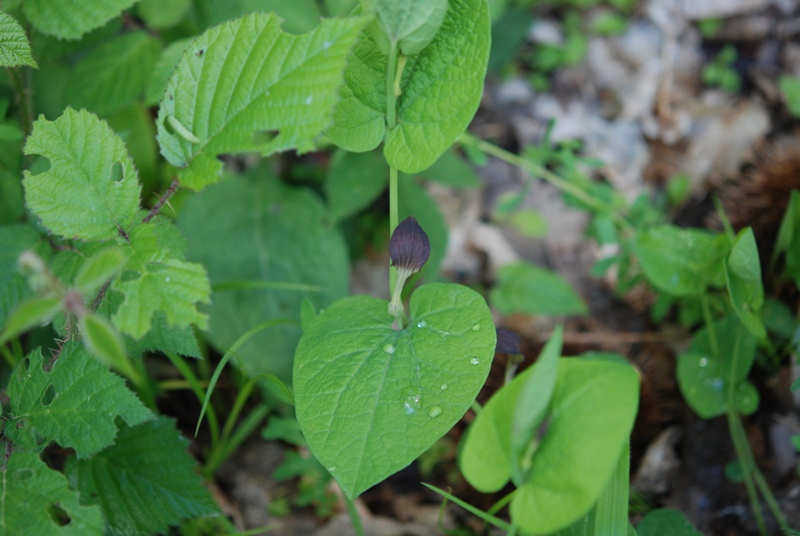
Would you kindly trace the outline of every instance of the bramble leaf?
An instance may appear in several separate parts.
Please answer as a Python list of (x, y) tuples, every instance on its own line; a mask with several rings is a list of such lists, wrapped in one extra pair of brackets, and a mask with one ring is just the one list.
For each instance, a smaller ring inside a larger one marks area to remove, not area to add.
[(38, 68), (38, 64), (33, 58), (31, 52), (30, 43), (24, 30), (20, 24), (10, 15), (0, 11), (0, 66), (7, 67), (13, 67), (23, 65)]
[(111, 239), (131, 226), (139, 206), (140, 187), (136, 170), (124, 144), (105, 122), (85, 110), (78, 111), (68, 108), (61, 117), (51, 122), (42, 116), (33, 124), (33, 131), (24, 148), (25, 155), (38, 154), (50, 159), (50, 169), (35, 175), (25, 170), (23, 183), (28, 206), (49, 230), (67, 239), (100, 240)]
[(491, 293), (491, 304), (504, 314), (521, 313), (547, 315), (560, 315), (585, 314), (587, 310), (585, 303), (562, 277), (557, 273), (523, 262), (504, 265), (499, 271), (497, 283)]
[(21, 303), (8, 315), (7, 321), (0, 333), (0, 345), (34, 327), (47, 323), (63, 308), (62, 299), (59, 297), (48, 296), (42, 297), (32, 298)]
[(114, 247), (110, 247), (104, 249), (93, 255), (81, 266), (76, 275), (74, 282), (75, 287), (84, 295), (88, 296), (96, 292), (112, 277), (116, 275), (123, 267), (127, 259), (124, 253), (120, 248)]
[(223, 153), (258, 152), (265, 155), (290, 149), (306, 152), (314, 147), (314, 138), (329, 125), (346, 59), (359, 31), (368, 20), (362, 17), (326, 20), (308, 34), (293, 36), (280, 30), (280, 19), (273, 14), (254, 13), (209, 29), (186, 50), (170, 80), (160, 106), (157, 122), (160, 151), (170, 163), (182, 168), (181, 183), (197, 191), (217, 180), (222, 167), (216, 156)]
[(40, 348), (35, 350), (14, 369), (8, 387), (13, 423), (4, 430), (20, 448), (40, 450), (51, 440), (66, 448), (73, 448), (79, 458), (89, 457), (113, 443), (117, 432), (115, 418), (119, 416), (130, 424), (134, 425), (152, 418), (152, 414), (125, 385), (123, 379), (110, 372), (107, 367), (91, 357), (79, 342), (67, 342), (58, 359), (49, 371), (43, 370), (43, 359)]
[(69, 104), (77, 109), (84, 108), (103, 116), (133, 103), (143, 95), (148, 79), (160, 53), (160, 46), (158, 41), (143, 31), (127, 33), (104, 43), (78, 62), (71, 73), (66, 90)]
[(312, 452), (336, 479), (348, 497), (354, 498), (371, 486), (406, 466), (449, 430), (466, 412), (486, 379), (494, 353), (495, 335), (491, 314), (482, 297), (467, 287), (449, 284), (433, 283), (418, 288), (410, 299), (410, 326), (398, 331), (392, 326), (396, 318), (388, 313), (388, 301), (365, 296), (347, 297), (335, 303), (311, 322), (297, 348), (294, 367), (294, 389), (297, 418)]
[(94, 313), (90, 313), (79, 319), (79, 328), (85, 344), (88, 351), (102, 362), (107, 364), (117, 371), (129, 378), (135, 378), (137, 373), (126, 356), (124, 344), (120, 335), (107, 319)]
[(219, 511), (199, 478), (194, 471), (195, 461), (186, 451), (187, 442), (176, 429), (172, 420), (161, 417), (133, 427), (121, 426), (117, 443), (87, 460), (78, 460), (74, 467), (75, 480), (82, 497), (92, 497), (93, 503), (100, 506), (110, 526), (110, 535), (145, 535), (166, 533), (169, 526), (189, 518), (213, 514)]
[[(48, 467), (39, 457), (38, 453), (14, 451), (3, 466), (0, 493), (0, 535), (13, 535), (34, 534), (38, 536), (100, 536), (104, 534), (105, 524), (100, 509), (94, 506), (84, 506), (80, 504), (78, 493), (70, 489), (64, 475)], [(55, 520), (52, 511), (54, 507), (61, 509), (68, 517), (69, 523), (63, 526)]]
[[(190, 244), (189, 258), (202, 263), (215, 285), (232, 281), (273, 282), (296, 283), (318, 288), (313, 291), (282, 290), (278, 288), (218, 290), (214, 292), (210, 309), (210, 331), (212, 343), (221, 351), (226, 351), (247, 331), (267, 319), (288, 319), (296, 322), (277, 325), (256, 335), (237, 350), (238, 364), (251, 376), (272, 372), (288, 383), (291, 378), (292, 357), (301, 333), (299, 325), (301, 303), (307, 298), (318, 310), (347, 294), (349, 278), (347, 248), (339, 232), (326, 222), (327, 214), (320, 200), (307, 190), (285, 186), (262, 169), (250, 176), (224, 181), (187, 200), (177, 222)], [(237, 207), (231, 211), (220, 211), (221, 207)]]
[(31, 23), (42, 33), (65, 39), (77, 39), (87, 32), (101, 26), (134, 4), (137, 0), (105, 0), (101, 3), (94, 0), (71, 0), (67, 8), (61, 0), (25, 0), (23, 7), (26, 16)]

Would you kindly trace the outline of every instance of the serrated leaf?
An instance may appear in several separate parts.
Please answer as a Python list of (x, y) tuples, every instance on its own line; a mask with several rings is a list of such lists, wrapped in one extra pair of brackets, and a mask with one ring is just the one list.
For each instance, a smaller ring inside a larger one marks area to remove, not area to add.
[(5, 325), (9, 313), (32, 293), (24, 277), (18, 270), (18, 259), (22, 252), (35, 246), (41, 237), (30, 225), (17, 224), (0, 227), (0, 325)]
[(521, 313), (547, 315), (559, 315), (586, 314), (587, 307), (581, 298), (559, 274), (524, 262), (507, 264), (501, 268), (498, 274), (498, 280), (491, 292), (491, 304), (504, 314)]
[(89, 296), (97, 291), (104, 284), (117, 274), (124, 266), (127, 259), (126, 255), (120, 248), (114, 247), (109, 247), (93, 255), (82, 265), (77, 274), (74, 281), (75, 286), (84, 296)]
[[(2, 484), (0, 484), (0, 534), (7, 536), (29, 534), (39, 536), (100, 536), (104, 534), (105, 524), (100, 509), (94, 506), (84, 506), (80, 504), (78, 493), (70, 489), (64, 475), (48, 467), (39, 457), (38, 453), (14, 451), (2, 466)], [(63, 525), (56, 522), (51, 511), (56, 506), (65, 512), (69, 520), (69, 524)]]
[(186, 451), (187, 442), (176, 429), (171, 420), (161, 417), (133, 427), (122, 426), (116, 443), (90, 459), (77, 462), (76, 473), (77, 486), (83, 497), (93, 497), (93, 503), (99, 505), (108, 521), (110, 535), (133, 536), (166, 533), (169, 526), (190, 518), (218, 513), (216, 506), (194, 470), (195, 462)]
[(85, 110), (78, 111), (68, 108), (61, 117), (51, 122), (42, 117), (33, 123), (33, 131), (26, 143), (24, 150), (27, 155), (38, 154), (50, 159), (50, 167), (47, 171), (34, 175), (25, 170), (23, 182), (28, 206), (49, 230), (67, 239), (99, 240), (112, 239), (129, 228), (139, 207), (139, 185), (136, 170), (124, 144), (105, 122)]
[(338, 301), (314, 320), (299, 343), (294, 364), (294, 388), (297, 417), (310, 449), (336, 479), (348, 497), (354, 498), (372, 485), (408, 465), (450, 429), (467, 411), (485, 380), (494, 354), (495, 338), (491, 314), (482, 297), (470, 289), (457, 285), (432, 283), (418, 288), (410, 299), (410, 326), (397, 332), (392, 325), (395, 319), (388, 311), (388, 301), (364, 296), (350, 297)]
[(25, 0), (23, 7), (26, 17), (40, 32), (65, 39), (77, 39), (89, 31), (99, 27), (117, 16), (124, 10), (132, 6), (136, 0), (105, 0), (99, 3), (94, 0), (72, 0), (66, 10), (62, 0)]
[(87, 350), (102, 362), (107, 364), (128, 378), (135, 378), (137, 374), (127, 357), (125, 351), (124, 343), (120, 335), (108, 320), (94, 313), (90, 313), (79, 319), (79, 328)]
[(373, 202), (388, 185), (388, 167), (382, 156), (377, 152), (360, 153), (338, 150), (333, 157), (325, 187), (328, 198), (332, 220), (337, 221), (358, 212)]
[(638, 234), (635, 240), (635, 247), (642, 269), (650, 283), (658, 289), (673, 296), (688, 296), (700, 294), (708, 285), (721, 286), (724, 282), (723, 261), (730, 248), (730, 243), (724, 235), (717, 235), (698, 229), (684, 229), (669, 225), (664, 225), (648, 229)]
[(422, 50), (431, 42), (441, 26), (448, 8), (448, 0), (408, 0), (404, 2), (399, 2), (392, 0), (375, 0), (375, 7), (382, 25), (385, 30), (390, 41), (398, 43), (403, 54), (408, 55), (416, 54)]
[(59, 297), (48, 296), (39, 298), (32, 298), (19, 304), (12, 312), (9, 316), (0, 336), (0, 345), (1, 345), (34, 327), (45, 324), (51, 320), (63, 307), (62, 299)]
[(10, 15), (0, 11), (0, 66), (7, 67), (13, 67), (23, 65), (39, 68), (37, 62), (33, 59), (29, 41), (22, 26)]
[(77, 109), (84, 108), (101, 115), (108, 114), (133, 103), (143, 95), (148, 79), (160, 53), (160, 46), (157, 40), (141, 30), (124, 34), (112, 40), (103, 43), (78, 62), (71, 74), (66, 90), (69, 104)]
[(145, 92), (145, 103), (151, 105), (158, 103), (163, 97), (168, 82), (180, 59), (193, 40), (193, 38), (188, 38), (171, 42), (162, 52), (149, 76)]
[(162, 153), (170, 163), (183, 168), (180, 179), (184, 186), (197, 190), (217, 180), (222, 164), (215, 157), (222, 153), (258, 152), (265, 155), (290, 149), (304, 152), (314, 148), (314, 139), (329, 123), (347, 57), (359, 31), (368, 19), (359, 17), (326, 20), (311, 32), (301, 36), (293, 36), (280, 31), (280, 20), (274, 14), (254, 13), (210, 29), (196, 39), (185, 53), (168, 83), (165, 96), (161, 103), (157, 120), (158, 138)]
[[(386, 136), (384, 153), (389, 164), (406, 173), (417, 173), (429, 167), (451, 146), (467, 127), (477, 109), (482, 93), (489, 52), (490, 24), (486, 0), (451, 0), (442, 25), (432, 42), (419, 53), (408, 57), (400, 85), (401, 93), (397, 100), (397, 124)], [(340, 100), (334, 112), (334, 124), (326, 133), (336, 145), (351, 151), (364, 151), (374, 149), (385, 135), (387, 58), (369, 32), (364, 32), (350, 57), (345, 75), (345, 85), (340, 92)]]
[[(263, 169), (259, 169), (253, 175), (224, 181), (187, 200), (177, 222), (191, 245), (188, 257), (205, 265), (214, 284), (238, 280), (261, 282), (276, 281), (308, 285), (319, 288), (317, 292), (264, 288), (260, 289), (244, 288), (214, 292), (210, 309), (210, 333), (213, 344), (221, 351), (226, 351), (244, 333), (265, 320), (281, 318), (299, 322), (301, 304), (307, 297), (318, 310), (346, 295), (348, 290), (349, 268), (346, 245), (338, 231), (327, 222), (327, 212), (319, 199), (306, 189), (285, 186)], [(272, 372), (288, 383), (291, 378), (291, 360), (301, 333), (298, 323), (293, 322), (276, 326), (253, 337), (237, 351), (238, 363), (251, 377)], [(220, 206), (237, 207), (232, 211), (219, 211)]]
[(14, 423), (4, 430), (20, 448), (40, 450), (44, 446), (39, 443), (42, 438), (44, 442), (55, 441), (64, 448), (73, 448), (79, 458), (90, 457), (114, 442), (117, 430), (114, 420), (117, 416), (134, 425), (152, 418), (152, 414), (125, 385), (122, 379), (109, 371), (107, 367), (91, 357), (79, 342), (67, 342), (58, 359), (49, 371), (43, 370), (43, 358), (39, 348), (30, 353), (27, 359), (15, 367), (9, 382), (8, 391)]

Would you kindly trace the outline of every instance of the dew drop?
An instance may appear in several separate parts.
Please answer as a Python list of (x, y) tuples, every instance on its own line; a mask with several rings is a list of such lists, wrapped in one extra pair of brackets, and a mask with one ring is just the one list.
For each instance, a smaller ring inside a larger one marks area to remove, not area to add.
[(443, 411), (441, 407), (435, 406), (430, 409), (428, 413), (429, 417), (434, 418), (435, 418), (441, 415)]
[(168, 282), (166, 283), (170, 282), (170, 277), (165, 277), (165, 282)]
[(427, 322), (423, 320), (422, 320), (418, 322), (417, 325), (418, 328), (424, 328), (427, 326)]
[(450, 336), (450, 332), (446, 331), (441, 331), (439, 332), (443, 340), (445, 340)]
[(477, 357), (471, 357), (469, 361), (471, 365), (476, 365), (480, 364), (480, 359)]
[(708, 363), (708, 360), (705, 358), (701, 358), (699, 361), (699, 366), (702, 367), (706, 367)]
[(442, 384), (440, 387), (441, 390), (444, 391), (448, 390), (449, 387), (448, 384)]
[(403, 405), (406, 413), (409, 415), (413, 414), (420, 408), (421, 402), (421, 395), (417, 392), (406, 397)]
[(330, 41), (324, 41), (323, 44), (323, 50), (328, 50), (332, 44), (332, 42)]
[(395, 352), (395, 346), (394, 346), (390, 344), (386, 344), (383, 348), (383, 351), (386, 353), (391, 355), (392, 354)]
[(472, 331), (478, 331), (481, 329), (481, 325), (478, 323), (477, 323), (471, 327)]
[(310, 95), (305, 99), (305, 104), (308, 105), (310, 105), (313, 101), (313, 97), (314, 96)]

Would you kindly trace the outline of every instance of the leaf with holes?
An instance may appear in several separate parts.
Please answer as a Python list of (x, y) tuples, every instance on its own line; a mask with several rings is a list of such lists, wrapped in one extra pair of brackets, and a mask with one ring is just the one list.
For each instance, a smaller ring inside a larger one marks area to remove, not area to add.
[(43, 358), (39, 348), (30, 353), (27, 359), (15, 367), (8, 386), (12, 417), (12, 421), (3, 431), (19, 448), (40, 450), (51, 440), (66, 448), (73, 448), (80, 459), (91, 456), (114, 442), (117, 430), (114, 420), (119, 416), (132, 426), (152, 418), (152, 414), (125, 385), (122, 379), (109, 371), (107, 367), (91, 357), (80, 343), (69, 342), (64, 347), (58, 359), (49, 371), (43, 370)]
[(494, 353), (495, 332), (490, 311), (482, 297), (467, 287), (450, 284), (434, 283), (419, 287), (410, 298), (410, 325), (401, 331), (393, 328), (394, 317), (389, 314), (387, 301), (365, 296), (349, 297), (337, 302), (312, 321), (298, 345), (294, 368), (294, 388), (297, 417), (310, 449), (335, 478), (348, 496), (354, 498), (371, 486), (408, 465), (448, 431), (466, 412), (486, 379)]
[(140, 187), (136, 170), (123, 142), (106, 123), (85, 110), (78, 111), (68, 108), (61, 117), (52, 122), (42, 117), (34, 122), (33, 130), (26, 143), (24, 151), (27, 155), (41, 155), (50, 160), (50, 169), (37, 175), (25, 170), (23, 184), (25, 188), (27, 205), (49, 230), (67, 239), (98, 240), (111, 239), (130, 228), (139, 207)]
[(369, 19), (362, 17), (325, 20), (311, 32), (300, 36), (287, 35), (280, 28), (280, 19), (274, 14), (254, 13), (209, 29), (194, 41), (185, 52), (168, 83), (157, 115), (158, 139), (162, 153), (169, 162), (182, 168), (181, 181), (184, 186), (197, 190), (217, 180), (223, 164), (215, 156), (224, 153), (258, 152), (264, 155), (291, 149), (303, 152), (313, 149), (315, 139), (330, 122), (347, 57), (360, 30)]

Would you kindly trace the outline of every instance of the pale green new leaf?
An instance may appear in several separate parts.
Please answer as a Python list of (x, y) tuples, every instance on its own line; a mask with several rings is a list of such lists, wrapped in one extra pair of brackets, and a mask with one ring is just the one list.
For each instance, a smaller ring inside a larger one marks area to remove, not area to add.
[[(125, 385), (123, 379), (110, 372), (107, 367), (92, 357), (79, 342), (67, 342), (58, 359), (49, 371), (43, 370), (43, 358), (40, 350), (36, 349), (14, 369), (8, 387), (13, 422), (6, 427), (5, 432), (19, 448), (39, 450), (52, 440), (63, 447), (74, 449), (79, 458), (90, 457), (114, 442), (118, 430), (114, 420), (119, 416), (132, 426), (152, 418), (152, 414)], [(44, 444), (40, 444), (39, 439), (44, 439)]]
[(122, 426), (116, 443), (90, 459), (78, 462), (75, 471), (77, 487), (83, 497), (92, 497), (94, 503), (100, 506), (109, 525), (111, 535), (132, 536), (168, 533), (169, 525), (176, 525), (182, 520), (217, 513), (217, 508), (199, 477), (194, 471), (195, 461), (186, 451), (187, 442), (177, 430), (171, 420), (161, 417), (133, 427)]
[(302, 152), (313, 149), (315, 137), (330, 124), (332, 109), (337, 100), (346, 59), (366, 18), (358, 17), (326, 20), (311, 32), (300, 36), (287, 35), (280, 28), (280, 19), (273, 14), (254, 13), (209, 29), (196, 40), (184, 54), (168, 83), (158, 114), (158, 139), (162, 153), (170, 163), (183, 168), (181, 175), (182, 185), (198, 190), (217, 180), (222, 164), (215, 157), (223, 153), (258, 152), (265, 155), (290, 149)]
[[(26, 535), (47, 536), (100, 536), (104, 534), (105, 523), (100, 509), (94, 506), (84, 506), (80, 504), (78, 493), (70, 489), (64, 475), (48, 467), (40, 458), (38, 453), (14, 451), (3, 465), (0, 489), (0, 536)], [(52, 511), (53, 505), (58, 505), (69, 517), (69, 523), (63, 526), (55, 520)]]
[(398, 43), (403, 54), (408, 55), (416, 54), (425, 48), (432, 40), (440, 28), (448, 8), (448, 0), (408, 0), (401, 2), (394, 0), (375, 0), (375, 7), (389, 40)]
[(78, 111), (68, 108), (61, 117), (52, 122), (42, 117), (33, 123), (33, 131), (24, 148), (25, 153), (42, 155), (50, 160), (50, 169), (35, 175), (25, 170), (23, 184), (25, 188), (27, 205), (49, 230), (68, 239), (98, 240), (111, 239), (130, 228), (138, 209), (140, 188), (136, 170), (124, 144), (105, 122), (85, 110)]
[(38, 325), (42, 325), (50, 321), (63, 307), (62, 301), (60, 297), (47, 296), (49, 297), (33, 298), (19, 304), (8, 317), (7, 321), (0, 336), (0, 345)]
[(30, 44), (24, 30), (14, 18), (6, 13), (0, 11), (0, 66), (7, 67), (13, 67), (23, 65), (30, 66), (38, 68), (38, 64), (33, 58), (31, 52)]
[(97, 291), (104, 284), (121, 270), (125, 264), (127, 258), (124, 252), (118, 247), (110, 247), (104, 249), (93, 255), (81, 266), (74, 280), (74, 285), (83, 295), (88, 297)]
[(124, 344), (120, 335), (107, 319), (93, 313), (90, 313), (79, 319), (79, 328), (87, 349), (99, 360), (107, 364), (128, 378), (136, 378), (136, 372), (126, 355)]
[(133, 103), (144, 94), (145, 87), (160, 53), (159, 42), (144, 31), (128, 32), (104, 43), (78, 62), (70, 76), (66, 91), (69, 104), (77, 109), (84, 108), (103, 116)]
[(67, 6), (63, 0), (25, 0), (23, 7), (26, 17), (40, 32), (65, 39), (77, 39), (89, 31), (99, 27), (117, 16), (124, 10), (132, 6), (137, 0), (104, 0), (100, 2), (96, 0), (71, 0)]
[(394, 318), (388, 313), (388, 301), (365, 296), (348, 297), (337, 302), (312, 321), (298, 345), (294, 367), (294, 391), (297, 418), (309, 447), (320, 462), (330, 471), (348, 497), (354, 498), (371, 486), (408, 465), (450, 429), (467, 411), (484, 382), (490, 368), (496, 341), (491, 314), (482, 297), (467, 287), (449, 284), (433, 283), (418, 288), (410, 299), (410, 322), (407, 328), (398, 330), (393, 327)]

